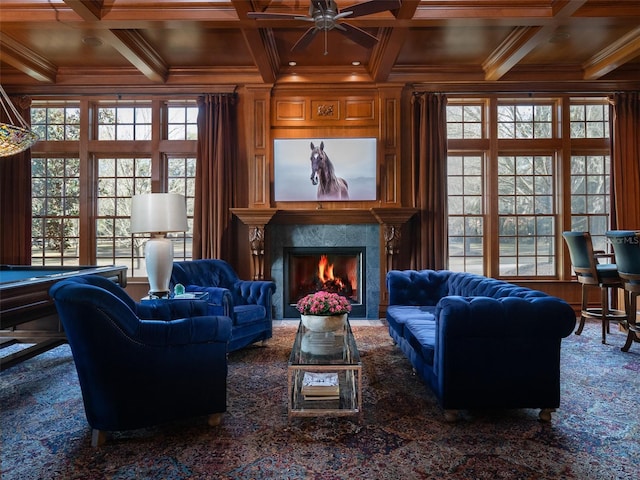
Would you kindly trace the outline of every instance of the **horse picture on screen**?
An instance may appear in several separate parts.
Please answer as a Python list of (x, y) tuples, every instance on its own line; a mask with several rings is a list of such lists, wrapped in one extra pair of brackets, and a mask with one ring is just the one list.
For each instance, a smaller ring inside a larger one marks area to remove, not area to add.
[(317, 185), (317, 200), (349, 200), (348, 185), (347, 181), (342, 178), (336, 176), (333, 164), (324, 150), (324, 142), (322, 141), (319, 146), (314, 146), (313, 142), (310, 143), (311, 153), (310, 162), (311, 160), (311, 175), (310, 177), (312, 185)]
[(323, 138), (274, 139), (274, 201), (308, 201), (312, 202), (331, 201), (351, 201), (376, 200), (377, 194), (376, 174), (377, 170), (377, 138)]

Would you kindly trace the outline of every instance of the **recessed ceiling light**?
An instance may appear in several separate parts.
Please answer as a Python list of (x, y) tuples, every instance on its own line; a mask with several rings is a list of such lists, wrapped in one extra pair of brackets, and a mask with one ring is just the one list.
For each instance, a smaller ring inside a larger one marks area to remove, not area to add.
[(290, 66), (296, 66), (297, 64), (297, 62), (293, 61), (289, 61), (288, 64)]
[(353, 61), (350, 63), (354, 66), (358, 66), (362, 63), (359, 61)]
[(86, 45), (93, 47), (98, 47), (102, 45), (103, 43), (101, 39), (96, 37), (83, 37), (82, 42)]

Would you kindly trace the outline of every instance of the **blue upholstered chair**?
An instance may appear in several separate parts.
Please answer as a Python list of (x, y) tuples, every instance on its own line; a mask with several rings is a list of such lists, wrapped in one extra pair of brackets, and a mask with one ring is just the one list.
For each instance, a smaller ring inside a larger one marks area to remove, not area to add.
[[(586, 318), (593, 318), (601, 321), (602, 327), (602, 344), (606, 343), (606, 335), (609, 331), (609, 325), (610, 321), (621, 322), (626, 322), (626, 313), (621, 310), (611, 308), (609, 294), (611, 288), (622, 288), (623, 284), (618, 272), (617, 264), (611, 263), (598, 263), (598, 255), (606, 256), (605, 252), (598, 252), (594, 251), (591, 237), (589, 232), (575, 231), (564, 231), (563, 237), (568, 247), (572, 266), (578, 281), (582, 285), (581, 317), (579, 326), (575, 333), (579, 335), (582, 331)], [(600, 307), (588, 307), (588, 287), (598, 288), (600, 292)]]
[(623, 282), (625, 293), (625, 309), (627, 316), (627, 338), (625, 344), (620, 350), (627, 352), (634, 341), (638, 341), (638, 334), (640, 334), (640, 327), (637, 316), (638, 304), (637, 298), (640, 293), (640, 231), (610, 231), (605, 234), (613, 246), (619, 275)]
[[(100, 276), (86, 276), (59, 281), (50, 290), (71, 348), (79, 379), (87, 420), (92, 429), (92, 446), (105, 442), (106, 432), (136, 429), (188, 417), (208, 416), (211, 426), (219, 423), (221, 414), (226, 411), (227, 347), (231, 331), (231, 320), (227, 317), (207, 316), (207, 307), (204, 302), (159, 300), (137, 304), (116, 284)], [(142, 319), (143, 314), (154, 319)]]
[(214, 315), (226, 315), (232, 319), (232, 334), (229, 346), (229, 351), (237, 350), (253, 343), (271, 338), (272, 334), (272, 297), (275, 292), (275, 283), (271, 281), (263, 281), (241, 280), (231, 266), (225, 261), (218, 259), (202, 259), (200, 260), (174, 262), (171, 280), (171, 289), (177, 284), (182, 284), (187, 292), (204, 291), (208, 292), (209, 314)]

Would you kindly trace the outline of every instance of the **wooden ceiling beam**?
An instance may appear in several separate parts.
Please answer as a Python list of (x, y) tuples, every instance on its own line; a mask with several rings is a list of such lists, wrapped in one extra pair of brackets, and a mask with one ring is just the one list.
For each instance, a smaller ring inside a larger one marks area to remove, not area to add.
[(75, 0), (63, 0), (66, 5), (68, 6), (85, 21), (97, 21), (101, 20), (102, 14), (102, 9), (104, 4), (104, 0), (91, 0), (87, 1)]
[[(383, 82), (387, 80), (405, 41), (409, 28), (400, 26), (393, 28), (383, 28), (382, 32), (379, 36), (379, 41), (372, 54), (372, 65), (370, 69), (371, 77), (377, 82)], [(413, 17), (420, 2), (417, 0), (404, 0), (395, 14), (397, 20), (409, 20)]]
[(536, 46), (550, 35), (543, 27), (535, 27), (527, 26), (514, 28), (503, 42), (491, 54), (483, 63), (482, 67), (485, 72), (485, 80), (491, 81), (499, 79), (516, 65)]
[[(241, 31), (251, 55), (263, 79), (264, 83), (275, 83), (277, 79), (279, 71), (279, 57), (272, 29), (241, 28)], [(247, 19), (247, 13), (253, 11), (251, 8), (251, 2), (244, 0), (232, 0), (232, 3), (237, 13), (239, 19)]]
[(537, 46), (544, 42), (549, 40), (559, 25), (574, 14), (587, 0), (558, 0), (554, 6), (552, 21), (540, 26), (521, 26), (514, 28), (504, 41), (495, 49), (483, 63), (482, 67), (485, 72), (485, 80), (491, 81), (498, 80), (516, 65)]
[[(101, 39), (113, 47), (136, 68), (149, 79), (155, 82), (163, 82), (167, 80), (169, 68), (161, 57), (148, 43), (137, 30), (129, 29), (114, 29), (112, 30), (103, 30), (100, 35)], [(64, 0), (64, 3), (84, 20), (90, 23), (99, 23), (102, 19), (102, 12), (105, 0), (92, 0), (88, 1), (72, 0)]]
[(598, 79), (616, 69), (627, 62), (640, 55), (640, 26), (629, 32), (621, 38), (594, 55), (587, 61), (583, 65), (585, 80), (591, 80)]
[(4, 33), (0, 32), (0, 62), (5, 62), (20, 71), (40, 82), (55, 83), (58, 68), (56, 66), (41, 56), (25, 47), (20, 43), (15, 40)]
[(107, 42), (149, 79), (155, 82), (164, 82), (167, 80), (169, 68), (160, 56), (148, 43), (137, 30), (110, 30), (101, 32), (100, 37)]

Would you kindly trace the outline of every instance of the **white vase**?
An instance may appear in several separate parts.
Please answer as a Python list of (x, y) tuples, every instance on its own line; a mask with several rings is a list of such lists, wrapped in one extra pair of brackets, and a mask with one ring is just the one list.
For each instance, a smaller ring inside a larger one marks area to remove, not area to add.
[(326, 332), (338, 330), (344, 326), (346, 322), (348, 313), (337, 315), (307, 315), (301, 314), (301, 320), (304, 326), (308, 329), (315, 332)]

